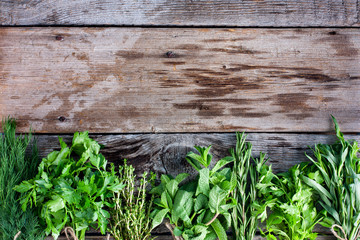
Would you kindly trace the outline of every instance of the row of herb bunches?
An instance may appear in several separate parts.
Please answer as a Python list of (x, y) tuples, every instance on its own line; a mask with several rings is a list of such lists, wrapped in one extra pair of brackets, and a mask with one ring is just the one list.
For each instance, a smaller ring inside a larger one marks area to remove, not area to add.
[[(209, 147), (195, 147), (198, 153), (188, 152), (186, 160), (199, 174), (191, 177), (186, 172), (176, 176), (162, 175), (159, 184), (155, 186), (155, 175), (145, 173), (140, 177), (135, 176), (133, 167), (125, 162), (117, 171), (112, 163), (108, 164), (104, 156), (100, 153), (101, 145), (89, 137), (87, 132), (75, 133), (70, 147), (59, 137), (61, 150), (52, 152), (39, 163), (36, 145), (30, 135), (20, 136), (15, 134), (15, 120), (9, 119), (3, 122), (3, 133), (0, 140), (0, 239), (41, 239), (51, 234), (56, 240), (62, 231), (76, 239), (85, 239), (86, 231), (91, 227), (100, 230), (102, 234), (111, 233), (115, 239), (151, 239), (151, 230), (164, 222), (174, 239), (196, 240), (227, 239), (227, 230), (232, 228), (232, 239), (252, 240), (257, 230), (268, 239), (285, 239), (289, 240), (316, 239), (317, 234), (312, 231), (317, 223), (330, 228), (334, 235), (340, 239), (357, 240), (359, 236), (360, 220), (360, 167), (357, 141), (346, 141), (333, 117), (338, 141), (332, 145), (316, 144), (313, 150), (313, 157), (307, 156), (310, 161), (293, 166), (289, 171), (277, 175), (272, 172), (271, 166), (266, 165), (266, 155), (261, 153), (259, 158), (251, 158), (252, 144), (246, 141), (246, 135), (237, 133), (236, 147), (230, 150), (230, 155), (219, 160), (210, 168), (212, 158)], [(257, 225), (260, 219), (264, 223), (261, 228)]]

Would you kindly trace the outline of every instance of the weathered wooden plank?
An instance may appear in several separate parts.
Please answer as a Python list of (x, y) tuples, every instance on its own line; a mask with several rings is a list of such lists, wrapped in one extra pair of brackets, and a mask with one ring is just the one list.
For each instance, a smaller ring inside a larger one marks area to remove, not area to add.
[[(145, 171), (153, 171), (159, 174), (170, 174), (174, 176), (182, 172), (196, 173), (184, 158), (189, 151), (196, 151), (193, 147), (194, 145), (203, 146), (207, 146), (212, 145), (211, 154), (213, 154), (213, 163), (229, 154), (228, 150), (235, 147), (236, 141), (235, 133), (220, 133), (214, 134), (198, 133), (196, 134), (133, 134), (111, 135), (90, 135), (96, 140), (105, 146), (102, 152), (108, 161), (118, 164), (122, 164), (122, 160), (126, 158), (130, 164), (134, 165), (138, 173)], [(258, 157), (260, 151), (266, 153), (269, 159), (268, 163), (273, 165), (274, 172), (286, 171), (292, 166), (303, 161), (308, 161), (304, 153), (306, 152), (311, 156), (311, 151), (309, 147), (313, 147), (316, 143), (333, 143), (336, 139), (335, 135), (312, 134), (297, 134), (249, 133), (246, 139), (253, 144), (253, 156)], [(52, 151), (60, 149), (57, 137), (52, 135), (37, 135), (39, 150), (42, 158)], [(347, 134), (345, 138), (360, 141), (360, 135)], [(69, 144), (71, 143), (72, 135), (62, 135), (64, 141)]]
[(0, 117), (12, 115), (17, 118), (23, 131), (27, 131), (30, 123), (36, 132), (59, 133), (87, 130), (94, 132), (223, 132), (227, 131), (282, 132), (322, 132), (331, 130), (330, 114), (334, 115), (341, 121), (343, 132), (360, 132), (358, 100), (360, 96), (360, 29), (188, 29), (92, 28), (1, 28), (0, 33)]
[(70, 1), (39, 0), (35, 1), (0, 1), (0, 25), (121, 25), (186, 26), (277, 26), (291, 27), (296, 26), (359, 26), (359, 5), (357, 0), (313, 0), (261, 1), (213, 0), (209, 1), (167, 0), (127, 1), (109, 0), (105, 1), (75, 0)]

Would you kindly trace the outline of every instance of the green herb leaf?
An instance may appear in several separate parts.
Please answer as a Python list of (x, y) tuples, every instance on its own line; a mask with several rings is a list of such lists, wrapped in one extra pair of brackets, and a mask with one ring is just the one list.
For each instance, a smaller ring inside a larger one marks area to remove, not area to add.
[(169, 209), (164, 209), (162, 210), (161, 210), (154, 216), (151, 229), (153, 229), (162, 223), (166, 215), (169, 211)]
[(54, 196), (52, 199), (47, 202), (47, 204), (49, 207), (49, 208), (52, 212), (56, 212), (64, 208), (65, 208), (65, 206), (64, 202), (62, 198), (58, 196)]
[(219, 239), (220, 240), (227, 240), (227, 237), (225, 229), (223, 227), (218, 219), (215, 219), (211, 224), (211, 225), (214, 230), (216, 234)]

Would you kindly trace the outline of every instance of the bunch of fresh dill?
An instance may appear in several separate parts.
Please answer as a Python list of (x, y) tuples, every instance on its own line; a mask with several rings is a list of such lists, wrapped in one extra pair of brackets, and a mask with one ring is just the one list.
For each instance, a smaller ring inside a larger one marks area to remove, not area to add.
[(12, 239), (18, 234), (17, 239), (30, 239), (35, 240), (40, 239), (44, 239), (44, 233), (40, 227), (36, 213), (30, 209), (24, 212), (21, 207), (19, 200), (21, 194), (12, 189), (18, 184), (25, 180), (32, 178), (36, 173), (36, 169), (38, 165), (38, 154), (36, 146), (30, 134), (22, 136), (18, 136), (15, 134), (16, 126), (15, 120), (9, 118), (3, 121), (3, 134), (0, 135), (0, 239)]

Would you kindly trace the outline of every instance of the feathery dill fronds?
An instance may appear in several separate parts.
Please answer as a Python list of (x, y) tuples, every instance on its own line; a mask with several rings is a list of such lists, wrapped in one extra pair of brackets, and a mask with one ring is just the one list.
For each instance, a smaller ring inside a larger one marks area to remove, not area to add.
[(19, 136), (15, 135), (16, 127), (16, 123), (14, 119), (8, 118), (3, 121), (3, 132), (0, 136), (0, 239), (13, 239), (16, 234), (20, 231), (22, 232), (17, 239), (20, 240), (30, 239), (35, 240), (44, 238), (43, 231), (41, 231), (36, 213), (29, 208), (25, 213), (22, 209), (19, 200), (21, 195), (13, 189), (15, 185), (19, 184), (24, 180), (30, 179), (35, 175), (38, 164), (38, 153), (35, 141), (32, 141), (32, 135), (30, 134)]

